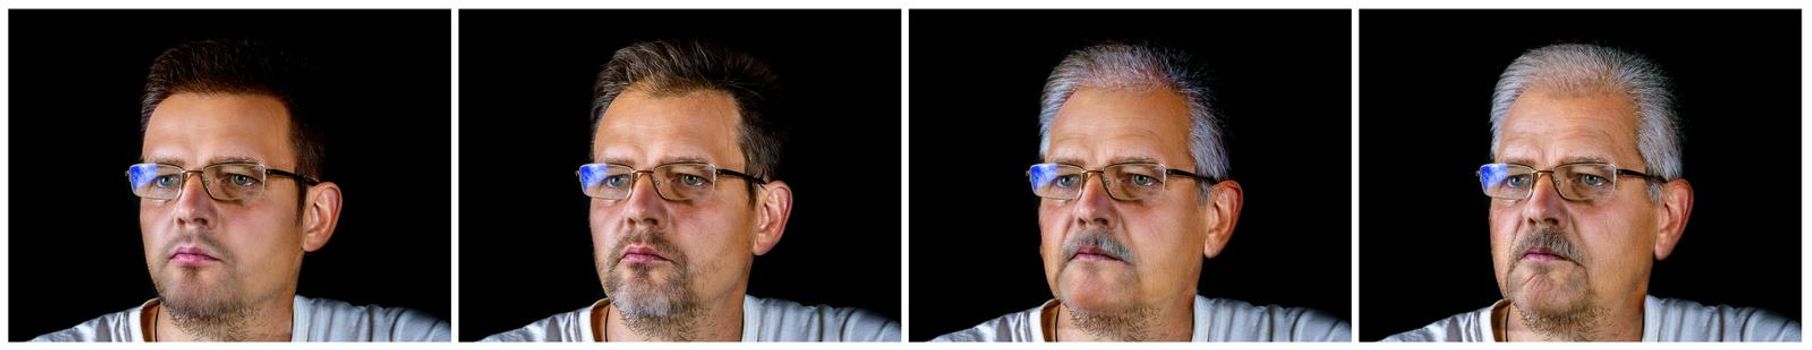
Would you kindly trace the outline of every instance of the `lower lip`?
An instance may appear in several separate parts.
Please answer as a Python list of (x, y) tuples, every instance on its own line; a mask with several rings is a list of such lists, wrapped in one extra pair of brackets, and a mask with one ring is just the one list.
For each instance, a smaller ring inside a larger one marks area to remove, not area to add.
[(182, 265), (198, 265), (211, 262), (215, 262), (219, 260), (208, 256), (199, 254), (184, 253), (180, 253), (174, 255), (171, 259), (172, 261)]
[(1535, 253), (1527, 253), (1523, 255), (1523, 259), (1526, 260), (1540, 262), (1563, 261), (1568, 260), (1558, 255)]
[(1072, 259), (1082, 261), (1120, 261), (1118, 260), (1106, 255), (1090, 253), (1079, 253)]
[(667, 260), (655, 255), (650, 254), (630, 253), (623, 256), (622, 260), (626, 262), (637, 263), (645, 263), (662, 262)]

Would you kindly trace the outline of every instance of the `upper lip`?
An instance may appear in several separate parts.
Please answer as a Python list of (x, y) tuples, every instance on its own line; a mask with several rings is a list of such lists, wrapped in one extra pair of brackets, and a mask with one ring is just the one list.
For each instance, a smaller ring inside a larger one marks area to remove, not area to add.
[(215, 256), (206, 248), (196, 245), (181, 245), (172, 251), (168, 258), (174, 258), (176, 255), (185, 254), (199, 255), (214, 260), (220, 260)]
[(651, 247), (640, 245), (633, 245), (626, 248), (618, 259), (625, 257), (631, 254), (649, 255), (662, 260), (670, 260), (657, 250)]
[(1069, 258), (1073, 259), (1077, 256), (1083, 254), (1090, 254), (1097, 255), (1117, 260), (1123, 260), (1122, 258), (1098, 247), (1094, 246), (1085, 246), (1076, 250)]

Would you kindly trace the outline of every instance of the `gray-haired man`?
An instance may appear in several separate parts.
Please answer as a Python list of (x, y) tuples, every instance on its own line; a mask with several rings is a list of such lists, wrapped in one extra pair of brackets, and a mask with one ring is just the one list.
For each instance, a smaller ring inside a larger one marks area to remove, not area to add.
[(1604, 46), (1564, 44), (1533, 49), (1515, 60), (1501, 76), (1492, 100), (1493, 163), (1482, 166), (1478, 173), (1483, 191), (1489, 198), (1490, 237), (1496, 278), (1504, 299), (1482, 309), (1456, 315), (1422, 328), (1388, 337), (1385, 341), (1516, 341), (1539, 340), (1586, 341), (1799, 341), (1799, 323), (1759, 309), (1707, 305), (1646, 295), (1653, 261), (1667, 257), (1681, 238), (1693, 204), (1693, 189), (1682, 177), (1677, 121), (1667, 81), (1660, 68), (1638, 55)]
[(1231, 235), (1243, 201), (1241, 185), (1227, 178), (1227, 166), (1214, 115), (1207, 108), (1208, 93), (1182, 53), (1144, 46), (1105, 43), (1071, 53), (1048, 78), (1040, 120), (1044, 163), (1033, 165), (1028, 173), (1035, 193), (1040, 197), (1041, 250), (1047, 282), (1056, 298), (1029, 310), (1006, 315), (966, 330), (941, 336), (936, 341), (1096, 341), (1143, 340), (1180, 341), (1344, 341), (1351, 338), (1347, 322), (1309, 309), (1256, 305), (1195, 295), (1203, 258), (1218, 256)]

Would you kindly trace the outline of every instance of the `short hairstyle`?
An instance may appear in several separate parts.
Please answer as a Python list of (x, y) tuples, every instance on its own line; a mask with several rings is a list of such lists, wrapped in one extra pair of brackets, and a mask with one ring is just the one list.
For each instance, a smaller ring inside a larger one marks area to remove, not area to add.
[[(1491, 108), (1492, 140), (1491, 150), (1494, 156), (1500, 145), (1502, 126), (1512, 104), (1525, 92), (1535, 88), (1564, 93), (1582, 93), (1596, 91), (1612, 91), (1626, 96), (1636, 108), (1636, 133), (1637, 147), (1645, 163), (1645, 172), (1669, 180), (1682, 176), (1680, 122), (1674, 108), (1674, 100), (1669, 79), (1661, 68), (1641, 55), (1611, 47), (1587, 44), (1556, 44), (1527, 51), (1507, 67), (1496, 84)], [(1649, 191), (1652, 198), (1659, 198), (1659, 185), (1651, 183)]]
[[(1190, 56), (1180, 51), (1145, 45), (1117, 43), (1104, 43), (1080, 49), (1069, 53), (1049, 76), (1044, 87), (1040, 117), (1040, 156), (1048, 151), (1052, 126), (1058, 112), (1075, 92), (1084, 87), (1123, 89), (1167, 89), (1183, 96), (1190, 115), (1189, 150), (1195, 164), (1194, 173), (1214, 179), (1225, 179), (1230, 171), (1226, 151), (1223, 146), (1219, 117), (1211, 108), (1211, 98), (1204, 73), (1191, 62)], [(1211, 186), (1208, 181), (1198, 181), (1201, 200), (1207, 200)]]
[[(168, 97), (180, 93), (213, 94), (248, 94), (269, 96), (280, 100), (289, 114), (289, 139), (296, 158), (296, 168), (292, 172), (320, 179), (324, 164), (325, 149), (320, 135), (316, 133), (304, 102), (304, 81), (308, 74), (305, 60), (270, 43), (248, 40), (202, 40), (183, 43), (162, 52), (154, 61), (147, 76), (141, 106), (141, 135), (146, 131), (153, 112)], [(307, 184), (299, 179), (297, 183), (305, 188)]]
[[(777, 174), (784, 135), (779, 122), (784, 115), (778, 76), (765, 64), (745, 52), (703, 42), (662, 40), (635, 43), (616, 51), (597, 77), (591, 113), (593, 136), (606, 111), (615, 99), (626, 91), (634, 89), (656, 96), (675, 96), (701, 90), (724, 92), (734, 99), (740, 119), (737, 130), (737, 140), (747, 168), (743, 172), (760, 179), (771, 180)], [(752, 195), (756, 184), (749, 182)]]

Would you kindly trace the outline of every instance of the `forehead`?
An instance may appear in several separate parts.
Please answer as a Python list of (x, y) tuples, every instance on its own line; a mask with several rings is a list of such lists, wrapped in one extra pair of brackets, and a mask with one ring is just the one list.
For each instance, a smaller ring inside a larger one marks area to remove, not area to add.
[(677, 94), (654, 95), (632, 87), (618, 96), (605, 111), (595, 133), (593, 148), (594, 160), (644, 167), (684, 160), (704, 161), (727, 167), (739, 167), (742, 162), (736, 141), (740, 115), (734, 100), (728, 93), (712, 90), (695, 90)]
[(217, 163), (224, 159), (258, 162), (274, 166), (288, 167), (293, 165), (294, 157), (288, 142), (289, 114), (283, 103), (274, 97), (252, 94), (213, 94), (177, 93), (168, 97), (157, 106), (147, 123), (141, 157), (147, 161), (191, 167)]
[(1613, 91), (1602, 91), (1583, 93), (1551, 93), (1544, 89), (1530, 89), (1513, 103), (1502, 125), (1500, 145), (1495, 155), (1499, 161), (1539, 166), (1549, 166), (1587, 161), (1611, 162), (1623, 167), (1642, 167), (1636, 140), (1636, 107), (1627, 96)]
[(1077, 90), (1057, 113), (1049, 134), (1051, 144), (1045, 155), (1046, 161), (1089, 166), (1101, 166), (1133, 160), (1154, 160), (1172, 167), (1188, 167), (1193, 165), (1189, 158), (1187, 137), (1190, 126), (1190, 114), (1184, 97), (1168, 89), (1109, 89), (1088, 87)]

